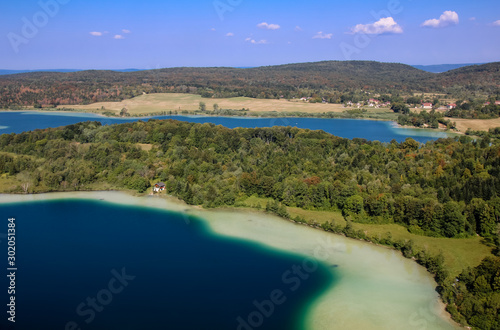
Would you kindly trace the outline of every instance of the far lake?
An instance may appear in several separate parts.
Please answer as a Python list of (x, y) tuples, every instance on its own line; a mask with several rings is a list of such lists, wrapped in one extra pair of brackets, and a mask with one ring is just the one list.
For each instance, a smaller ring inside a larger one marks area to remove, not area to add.
[(160, 119), (172, 119), (189, 122), (202, 123), (211, 123), (231, 128), (242, 127), (253, 128), (258, 127), (289, 126), (314, 130), (321, 130), (342, 138), (361, 138), (369, 140), (377, 140), (381, 142), (389, 142), (393, 139), (400, 142), (409, 137), (423, 143), (440, 138), (446, 138), (450, 134), (440, 131), (404, 128), (398, 127), (394, 122), (369, 120), (349, 119), (305, 118), (286, 117), (282, 118), (231, 117), (197, 116), (166, 116), (123, 118), (111, 118), (90, 114), (70, 112), (66, 113), (56, 112), (51, 113), (31, 112), (0, 112), (0, 134), (9, 133), (18, 133), (38, 129), (63, 126), (89, 120), (98, 121), (106, 125), (122, 123), (141, 120), (146, 121), (151, 118)]

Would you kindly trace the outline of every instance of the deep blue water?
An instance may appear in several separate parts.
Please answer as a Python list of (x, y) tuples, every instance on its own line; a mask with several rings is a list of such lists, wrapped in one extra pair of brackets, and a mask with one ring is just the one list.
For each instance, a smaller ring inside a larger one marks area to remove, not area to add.
[[(68, 322), (74, 322), (82, 329), (238, 329), (238, 316), (246, 320), (257, 309), (252, 303), (269, 300), (272, 290), (281, 290), (286, 301), (276, 307), (269, 317), (263, 317), (259, 329), (300, 329), (308, 304), (335, 280), (330, 271), (323, 266), (311, 273), (309, 279), (299, 281), (300, 286), (293, 291), (299, 275), (290, 275), (285, 282), (281, 276), (295, 265), (301, 265), (304, 259), (295, 255), (275, 252), (238, 240), (219, 237), (209, 232), (202, 221), (191, 218), (188, 224), (180, 214), (146, 208), (121, 206), (99, 201), (66, 200), (62, 201), (25, 202), (1, 205), (0, 233), (7, 233), (7, 217), (16, 217), (16, 323), (14, 327), (6, 319), (6, 306), (8, 302), (6, 270), (7, 254), (7, 242), (4, 235), (0, 236), (0, 254), (3, 259), (0, 278), (1, 306), (0, 329), (64, 329)], [(114, 279), (127, 275), (123, 282)], [(112, 274), (112, 269), (125, 275)], [(252, 322), (260, 322), (258, 315)], [(110, 284), (115, 292), (110, 294)]]
[[(175, 119), (190, 122), (219, 124), (229, 128), (242, 127), (258, 127), (289, 126), (315, 130), (322, 130), (337, 136), (347, 138), (363, 138), (369, 140), (377, 140), (383, 142), (389, 142), (394, 139), (400, 142), (410, 137), (422, 143), (439, 138), (447, 137), (447, 133), (435, 131), (403, 128), (396, 127), (394, 122), (367, 120), (345, 119), (307, 118), (261, 118), (197, 116), (155, 116), (154, 119)], [(56, 113), (44, 114), (33, 112), (0, 112), (0, 134), (7, 133), (17, 133), (42, 128), (63, 126), (89, 120), (98, 121), (107, 125), (147, 119), (148, 118), (132, 118), (128, 119), (116, 118), (108, 118), (91, 114), (65, 113)]]

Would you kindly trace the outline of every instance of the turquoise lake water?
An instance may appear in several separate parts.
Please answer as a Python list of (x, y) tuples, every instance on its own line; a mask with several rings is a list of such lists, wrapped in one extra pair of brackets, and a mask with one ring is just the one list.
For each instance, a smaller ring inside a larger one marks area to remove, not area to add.
[[(289, 126), (315, 130), (321, 130), (343, 138), (361, 138), (369, 140), (377, 140), (381, 142), (389, 142), (394, 139), (399, 142), (404, 141), (408, 136), (422, 143), (439, 138), (444, 138), (448, 136), (446, 132), (428, 130), (404, 128), (397, 127), (394, 122), (367, 120), (345, 119), (310, 118), (263, 118), (195, 116), (156, 116), (150, 118), (161, 119), (173, 119), (190, 122), (203, 123), (212, 123), (230, 128), (241, 127), (258, 127)], [(116, 118), (108, 118), (91, 114), (65, 113), (10, 112), (0, 112), (0, 134), (7, 133), (18, 133), (39, 128), (43, 128), (63, 126), (89, 120), (98, 121), (107, 125), (149, 119), (145, 118), (132, 118), (128, 119)]]
[[(181, 214), (142, 207), (121, 206), (100, 201), (68, 200), (13, 203), (1, 205), (1, 233), (6, 233), (8, 216), (16, 219), (16, 259), (18, 270), (16, 276), (16, 327), (7, 322), (4, 311), (0, 323), (0, 329), (64, 329), (72, 321), (81, 329), (266, 329), (300, 329), (309, 303), (336, 280), (331, 270), (321, 265), (295, 290), (298, 275), (290, 274), (284, 277), (285, 272), (304, 260), (296, 255), (266, 249), (240, 240), (217, 236), (208, 230), (202, 221), (192, 218), (187, 223)], [(9, 285), (6, 276), (1, 276), (0, 281), (2, 291)], [(6, 252), (8, 243), (2, 235), (0, 249)], [(2, 304), (5, 308), (8, 297), (2, 293)], [(269, 305), (271, 296), (281, 303)]]

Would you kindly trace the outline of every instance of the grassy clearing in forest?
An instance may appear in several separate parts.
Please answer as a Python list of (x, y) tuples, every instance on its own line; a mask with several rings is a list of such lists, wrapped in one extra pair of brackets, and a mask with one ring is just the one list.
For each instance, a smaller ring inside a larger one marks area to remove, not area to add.
[[(452, 276), (456, 276), (464, 269), (468, 267), (474, 267), (480, 264), (481, 260), (487, 256), (491, 256), (491, 248), (481, 243), (482, 238), (478, 236), (471, 238), (438, 238), (418, 235), (410, 233), (405, 227), (397, 224), (367, 224), (353, 223), (354, 230), (363, 230), (368, 236), (384, 238), (390, 232), (393, 240), (412, 240), (418, 249), (426, 249), (434, 255), (442, 253), (444, 257), (446, 267)], [(344, 227), (346, 223), (340, 212), (330, 211), (305, 210), (293, 207), (287, 207), (288, 212), (292, 218), (299, 216), (308, 221), (314, 221), (320, 224), (331, 221)], [(250, 207), (259, 204), (264, 210), (268, 199), (260, 198), (253, 196), (243, 202)]]
[[(212, 111), (216, 103), (219, 109), (241, 110), (243, 108), (253, 112), (291, 112), (312, 113), (335, 112), (341, 113), (352, 108), (345, 108), (340, 104), (336, 104), (310, 103), (296, 99), (289, 100), (283, 99), (258, 99), (245, 97), (225, 98), (216, 99), (212, 98), (203, 98), (199, 95), (180, 93), (159, 93), (155, 94), (146, 94), (119, 102), (102, 102), (85, 105), (60, 105), (57, 109), (66, 108), (71, 108), (77, 110), (104, 112), (109, 111), (118, 114), (125, 107), (131, 115), (151, 113), (165, 111), (198, 111), (200, 102), (205, 102), (207, 111)], [(371, 109), (367, 111), (377, 113), (390, 111), (390, 109)]]

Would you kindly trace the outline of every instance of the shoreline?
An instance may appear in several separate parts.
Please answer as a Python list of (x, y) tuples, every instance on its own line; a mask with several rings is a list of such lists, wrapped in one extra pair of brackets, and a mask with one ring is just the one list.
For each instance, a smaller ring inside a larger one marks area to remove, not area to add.
[[(391, 308), (383, 306), (391, 302), (374, 303), (383, 308), (374, 313), (371, 309), (379, 307), (371, 305), (370, 311), (367, 307), (368, 303), (356, 300), (357, 296), (351, 293), (359, 291), (356, 280), (347, 280), (351, 277), (366, 280), (366, 275), (357, 268), (365, 269), (368, 265), (373, 268), (377, 279), (383, 283), (373, 282), (383, 287), (386, 278), (392, 272), (384, 268), (380, 270), (375, 260), (370, 260), (369, 256), (382, 257), (381, 263), (391, 261), (385, 267), (397, 269), (400, 274), (395, 281), (403, 290), (410, 286), (415, 286), (426, 294), (411, 292), (416, 301), (425, 300), (417, 319), (432, 319), (442, 326), (437, 328), (457, 328), (448, 313), (445, 312), (442, 301), (434, 290), (436, 284), (429, 273), (414, 261), (402, 257), (398, 251), (325, 232), (294, 223), (278, 217), (253, 210), (228, 208), (209, 210), (190, 206), (174, 197), (144, 196), (134, 196), (124, 192), (80, 192), (50, 193), (31, 195), (0, 194), (0, 201), (8, 203), (64, 199), (78, 199), (95, 200), (130, 206), (151, 207), (197, 217), (204, 221), (215, 234), (240, 239), (266, 247), (300, 255), (305, 258), (316, 257), (316, 249), (327, 246), (331, 254), (324, 260), (318, 260), (327, 264), (334, 264), (350, 275), (344, 280), (330, 288), (309, 305), (306, 315), (306, 328), (323, 329), (329, 325), (342, 323), (344, 327), (352, 327), (353, 321), (356, 327), (379, 329), (386, 328), (387, 324), (375, 326), (378, 313), (388, 313)], [(411, 323), (416, 316), (410, 311), (403, 312), (402, 306), (401, 315), (409, 313), (402, 322)], [(352, 265), (352, 257), (360, 260), (359, 264)], [(390, 297), (394, 293), (391, 285), (387, 288)], [(374, 314), (367, 318), (365, 312)], [(345, 306), (345, 301), (351, 301), (350, 305)], [(394, 319), (386, 322), (396, 322)]]
[(432, 132), (441, 133), (452, 134), (461, 135), (465, 135), (465, 133), (460, 131), (451, 131), (447, 129), (441, 128), (418, 127), (414, 126), (402, 125), (397, 122), (398, 121), (393, 121), (395, 125), (393, 126), (395, 127), (403, 129), (410, 129), (427, 131)]

